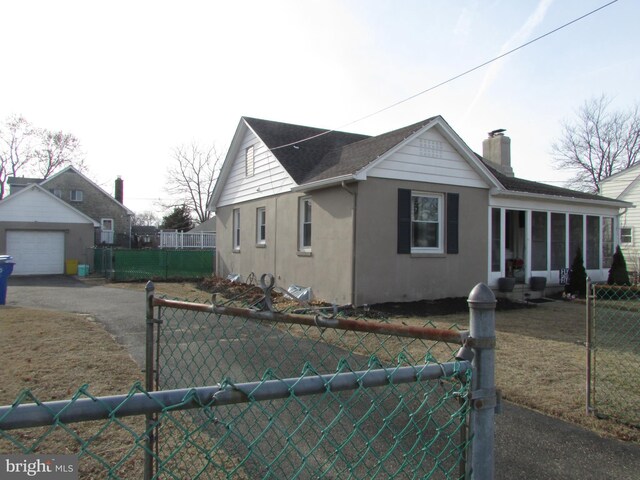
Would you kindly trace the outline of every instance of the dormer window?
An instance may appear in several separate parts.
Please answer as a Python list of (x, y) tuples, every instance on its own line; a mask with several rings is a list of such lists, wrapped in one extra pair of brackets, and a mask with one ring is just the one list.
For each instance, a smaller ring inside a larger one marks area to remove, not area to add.
[(81, 190), (71, 190), (70, 193), (70, 201), (75, 202), (82, 202), (83, 200), (83, 191)]
[(245, 171), (246, 177), (250, 177), (254, 175), (255, 168), (254, 161), (254, 146), (248, 146), (245, 152)]

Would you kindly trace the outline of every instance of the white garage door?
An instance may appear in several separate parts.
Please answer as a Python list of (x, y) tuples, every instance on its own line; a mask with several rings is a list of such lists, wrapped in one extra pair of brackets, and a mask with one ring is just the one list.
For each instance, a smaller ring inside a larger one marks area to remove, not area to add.
[(20, 275), (51, 274), (64, 274), (64, 233), (53, 231), (7, 231), (7, 254), (11, 255), (15, 264), (13, 274)]

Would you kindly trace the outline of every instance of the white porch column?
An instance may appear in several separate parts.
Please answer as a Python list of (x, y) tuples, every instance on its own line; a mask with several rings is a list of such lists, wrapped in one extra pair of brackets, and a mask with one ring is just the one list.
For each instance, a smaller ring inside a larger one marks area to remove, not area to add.
[(532, 266), (531, 264), (532, 260), (532, 210), (525, 210), (525, 236), (524, 243), (525, 241), (524, 249), (525, 277), (525, 284), (528, 284), (528, 280), (531, 276)]
[(506, 242), (506, 212), (504, 208), (500, 208), (500, 269), (501, 277), (506, 276), (506, 258), (505, 254)]

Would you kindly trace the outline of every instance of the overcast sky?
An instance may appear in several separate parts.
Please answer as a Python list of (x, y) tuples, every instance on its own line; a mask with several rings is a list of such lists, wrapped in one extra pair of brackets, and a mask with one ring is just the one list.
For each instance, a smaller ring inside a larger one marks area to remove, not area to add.
[(512, 141), (512, 164), (517, 177), (557, 184), (569, 175), (553, 169), (550, 148), (564, 121), (587, 99), (604, 93), (612, 97), (614, 108), (626, 108), (640, 100), (640, 1), (621, 0), (576, 23), (472, 73), (362, 121), (352, 122), (432, 87), (608, 3), (608, 0), (396, 1), (363, 0), (255, 1), (135, 1), (1, 0), (0, 5), (0, 120), (20, 113), (36, 126), (73, 133), (80, 139), (89, 169), (88, 176), (112, 194), (115, 177), (124, 178), (125, 205), (134, 211), (158, 210), (158, 199), (163, 198), (173, 148), (194, 142), (226, 151), (241, 115), (375, 135), (440, 114), (473, 150), (481, 153), (481, 143), (491, 129), (505, 128)]

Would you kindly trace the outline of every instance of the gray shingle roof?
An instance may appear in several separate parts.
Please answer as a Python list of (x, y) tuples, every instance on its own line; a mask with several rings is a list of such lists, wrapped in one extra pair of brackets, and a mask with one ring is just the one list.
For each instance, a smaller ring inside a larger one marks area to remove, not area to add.
[[(433, 120), (433, 117), (411, 125), (373, 137), (364, 135), (296, 125), (247, 117), (243, 117), (248, 124), (261, 139), (298, 184), (308, 183), (354, 173), (363, 168)], [(300, 141), (299, 143), (281, 148), (278, 147)], [(309, 140), (301, 140), (313, 137)]]
[(492, 173), (505, 189), (515, 192), (530, 193), (535, 194), (556, 196), (581, 199), (602, 200), (614, 200), (598, 195), (574, 190), (523, 179), (516, 177), (511, 177), (503, 174), (494, 168), (489, 161), (477, 154), (476, 155)]
[[(315, 169), (327, 153), (369, 137), (364, 135), (296, 125), (247, 117), (243, 117), (246, 122), (272, 152), (296, 183), (301, 184), (306, 183), (310, 172)], [(315, 138), (282, 148), (277, 148), (311, 137)]]
[[(418, 131), (438, 117), (432, 117), (408, 126), (376, 136), (370, 136), (297, 125), (248, 117), (242, 117), (272, 152), (296, 183), (300, 185), (356, 173)], [(491, 163), (476, 153), (478, 158), (505, 189), (509, 191), (590, 200), (614, 200), (597, 195), (545, 184), (505, 175), (492, 167)]]
[(42, 182), (44, 180), (41, 178), (17, 177), (13, 177), (11, 176), (7, 178), (7, 184), (12, 185), (26, 185), (34, 183), (38, 184)]

